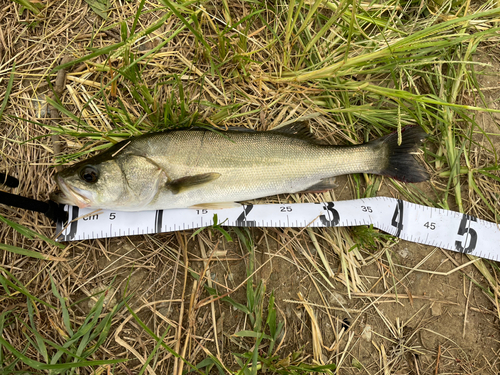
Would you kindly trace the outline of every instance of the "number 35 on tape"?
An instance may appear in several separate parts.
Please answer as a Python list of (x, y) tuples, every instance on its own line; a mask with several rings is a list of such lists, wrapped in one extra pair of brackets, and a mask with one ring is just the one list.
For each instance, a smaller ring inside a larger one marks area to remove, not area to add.
[(71, 219), (69, 225), (57, 225), (58, 241), (68, 241), (156, 233), (198, 228), (213, 225), (213, 218), (216, 213), (219, 222), (226, 226), (253, 227), (332, 227), (370, 225), (403, 239), (413, 242), (435, 246), (494, 260), (500, 260), (500, 226), (468, 215), (446, 210), (423, 206), (392, 198), (382, 197), (333, 202), (315, 203), (244, 205), (235, 208), (218, 210), (198, 209), (180, 209), (134, 212), (125, 212), (105, 210), (94, 211), (71, 206), (65, 207)]

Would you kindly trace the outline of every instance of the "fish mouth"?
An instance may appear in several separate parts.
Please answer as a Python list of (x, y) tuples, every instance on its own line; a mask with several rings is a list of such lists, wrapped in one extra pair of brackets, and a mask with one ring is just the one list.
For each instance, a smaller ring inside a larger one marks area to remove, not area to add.
[(62, 177), (57, 175), (55, 178), (57, 184), (61, 191), (51, 194), (51, 199), (58, 203), (65, 204), (76, 205), (80, 208), (85, 208), (90, 207), (91, 201), (82, 194), (78, 188), (72, 187), (67, 184)]

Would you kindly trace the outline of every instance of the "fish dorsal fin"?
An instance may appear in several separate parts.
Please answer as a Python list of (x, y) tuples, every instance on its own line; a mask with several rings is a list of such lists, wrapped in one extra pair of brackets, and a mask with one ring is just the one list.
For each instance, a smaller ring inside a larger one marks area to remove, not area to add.
[(290, 135), (294, 136), (314, 142), (317, 142), (317, 140), (311, 132), (310, 130), (309, 121), (298, 121), (287, 125), (272, 129), (271, 132), (277, 133), (285, 135)]
[(188, 176), (177, 179), (172, 181), (168, 183), (166, 187), (171, 190), (173, 194), (177, 194), (193, 188), (199, 187), (199, 186), (213, 181), (219, 178), (222, 175), (219, 173), (206, 173), (192, 176)]

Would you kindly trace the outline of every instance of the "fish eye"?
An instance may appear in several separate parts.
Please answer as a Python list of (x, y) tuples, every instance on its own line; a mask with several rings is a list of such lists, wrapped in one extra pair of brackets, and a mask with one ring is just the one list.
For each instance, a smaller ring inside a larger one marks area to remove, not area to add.
[(94, 167), (90, 166), (85, 166), (80, 172), (80, 177), (84, 180), (89, 183), (93, 183), (97, 182), (98, 178), (98, 172)]

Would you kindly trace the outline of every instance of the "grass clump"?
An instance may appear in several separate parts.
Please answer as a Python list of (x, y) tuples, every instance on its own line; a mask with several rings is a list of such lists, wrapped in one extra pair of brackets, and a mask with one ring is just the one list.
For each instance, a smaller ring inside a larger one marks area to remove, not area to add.
[[(246, 269), (246, 304), (241, 304), (229, 296), (219, 296), (215, 288), (205, 285), (205, 289), (212, 295), (231, 305), (233, 309), (241, 312), (248, 317), (250, 329), (237, 331), (228, 338), (240, 348), (248, 350), (242, 352), (231, 352), (239, 369), (230, 373), (250, 375), (265, 372), (279, 374), (297, 374), (322, 373), (331, 374), (336, 369), (336, 364), (321, 365), (309, 364), (304, 361), (301, 351), (297, 351), (283, 358), (277, 353), (285, 338), (284, 323), (279, 321), (275, 302), (275, 296), (273, 291), (266, 298), (266, 287), (263, 280), (256, 280), (255, 274), (256, 270), (255, 247), (251, 233), (247, 228), (243, 229), (233, 228), (242, 244), (248, 253), (249, 259)], [(199, 362), (196, 367), (200, 369), (205, 368), (208, 372), (214, 367), (218, 369), (219, 373), (224, 373), (224, 367), (216, 357), (211, 356)]]
[[(113, 318), (124, 305), (126, 300), (112, 307), (110, 311), (102, 317), (100, 313), (104, 313), (105, 292), (103, 292), (81, 325), (72, 324), (70, 311), (66, 305), (66, 301), (59, 293), (53, 279), (51, 278), (52, 293), (59, 301), (59, 309), (25, 292), (25, 287), (8, 272), (2, 268), (1, 272), (6, 276), (0, 276), (0, 281), (6, 292), (7, 296), (15, 296), (14, 289), (26, 295), (27, 316), (28, 322), (21, 320), (17, 309), (9, 309), (0, 313), (0, 362), (5, 373), (14, 373), (17, 365), (21, 362), (32, 370), (37, 371), (46, 371), (51, 374), (70, 374), (75, 373), (79, 367), (97, 367), (111, 365), (127, 361), (126, 359), (92, 360), (93, 354), (97, 352), (107, 339), (110, 332)], [(56, 340), (47, 339), (40, 331), (40, 326), (42, 318), (39, 308), (40, 304), (55, 311), (59, 310), (58, 322), (62, 320), (63, 326), (55, 325), (58, 335)], [(22, 342), (22, 351), (18, 349), (3, 337), (11, 336), (11, 332), (19, 322), (23, 325), (23, 337), (17, 337), (16, 341)], [(36, 353), (41, 360), (33, 360), (27, 353)]]

